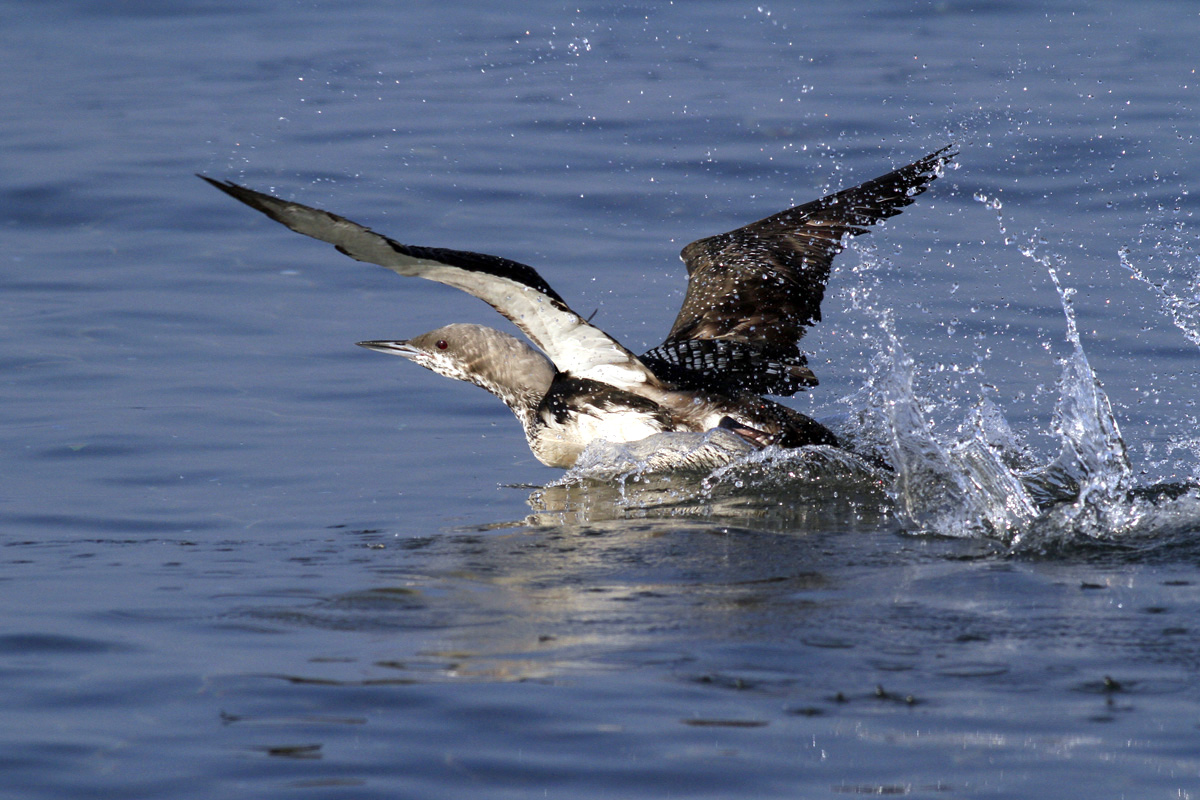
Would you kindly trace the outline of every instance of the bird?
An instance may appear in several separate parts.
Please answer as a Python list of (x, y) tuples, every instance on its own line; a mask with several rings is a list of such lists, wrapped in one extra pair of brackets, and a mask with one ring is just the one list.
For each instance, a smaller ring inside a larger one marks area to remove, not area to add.
[(401, 356), (441, 375), (480, 386), (504, 402), (520, 422), (533, 455), (546, 466), (570, 469), (590, 443), (602, 440), (614, 444), (637, 442), (662, 433), (726, 431), (756, 449), (768, 447), (839, 446), (839, 438), (819, 422), (766, 396), (789, 396), (819, 384), (798, 344), (808, 328), (821, 319), (821, 305), (834, 257), (856, 236), (911, 204), (958, 153), (950, 144), (914, 162), (869, 181), (793, 207), (731, 231), (693, 241), (680, 251), (689, 279), (682, 306), (664, 341), (639, 356), (573, 310), (533, 267), (502, 257), (461, 250), (404, 244), (336, 214), (199, 174), (207, 183), (296, 232), (328, 243), (348, 257), (457, 288), (483, 301), (513, 323), (525, 339), (482, 325), (454, 323), (406, 340), (368, 340), (356, 344), (375, 351)]

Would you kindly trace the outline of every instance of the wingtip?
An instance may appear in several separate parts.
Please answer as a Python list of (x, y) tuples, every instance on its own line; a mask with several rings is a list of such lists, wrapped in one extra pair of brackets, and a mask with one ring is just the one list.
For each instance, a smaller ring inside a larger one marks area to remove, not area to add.
[(254, 196), (260, 194), (237, 184), (231, 181), (215, 179), (200, 173), (195, 173), (195, 175), (210, 185), (236, 198), (244, 201), (246, 196)]
[(215, 188), (291, 229), (296, 230), (294, 223), (287, 218), (287, 213), (290, 209), (309, 208), (292, 202), (283, 200), (272, 195), (250, 189), (228, 180), (223, 181), (211, 178), (197, 172), (196, 175)]
[[(934, 151), (905, 167), (902, 167), (885, 177), (900, 176), (910, 183), (905, 193), (911, 198), (924, 192), (934, 180), (942, 176), (945, 168), (960, 152), (957, 145), (952, 142)], [(895, 213), (899, 213), (899, 209), (895, 209)]]
[(194, 173), (194, 175), (209, 184), (224, 191), (228, 191), (228, 187), (234, 185), (227, 181), (221, 181), (210, 177), (201, 173)]
[(227, 180), (218, 180), (200, 173), (194, 173), (200, 178), (213, 187), (238, 200), (261, 210), (261, 202), (256, 202), (260, 194)]
[(940, 169), (955, 158), (961, 152), (956, 143), (951, 142), (927, 156), (922, 160), (935, 169)]

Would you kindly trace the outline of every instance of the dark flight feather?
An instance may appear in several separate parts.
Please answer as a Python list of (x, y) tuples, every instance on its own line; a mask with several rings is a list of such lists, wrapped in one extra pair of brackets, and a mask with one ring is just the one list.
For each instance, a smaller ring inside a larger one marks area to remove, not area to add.
[(681, 254), (690, 277), (683, 305), (664, 343), (640, 357), (654, 373), (684, 388), (707, 388), (734, 394), (771, 394), (788, 396), (817, 382), (797, 344), (808, 327), (821, 319), (820, 309), (833, 258), (844, 248), (846, 237), (867, 233), (872, 225), (898, 214), (928, 187), (955, 153), (948, 145), (918, 161), (860, 185), (787, 210), (726, 233), (698, 240), (684, 247)]

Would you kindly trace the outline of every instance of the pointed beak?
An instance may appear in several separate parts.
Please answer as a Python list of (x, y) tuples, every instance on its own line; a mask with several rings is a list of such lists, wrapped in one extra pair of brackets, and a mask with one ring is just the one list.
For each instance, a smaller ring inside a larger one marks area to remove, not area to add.
[(357, 345), (368, 349), (390, 354), (402, 356), (408, 358), (413, 358), (419, 351), (408, 343), (408, 341), (401, 340), (399, 341), (368, 341), (356, 342)]

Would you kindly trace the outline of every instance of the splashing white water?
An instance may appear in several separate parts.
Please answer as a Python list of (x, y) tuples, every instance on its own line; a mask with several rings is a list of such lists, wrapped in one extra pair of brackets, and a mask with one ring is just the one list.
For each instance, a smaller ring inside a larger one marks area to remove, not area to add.
[(899, 517), (911, 530), (951, 536), (993, 535), (1008, 538), (1032, 519), (1035, 513), (1034, 504), (1013, 473), (1004, 464), (999, 448), (993, 445), (998, 429), (986, 423), (993, 422), (999, 413), (976, 413), (972, 424), (962, 426), (971, 434), (955, 444), (944, 443), (935, 433), (914, 390), (914, 361), (907, 355), (893, 329), (888, 314), (880, 318), (884, 348), (878, 363), (880, 370), (869, 382), (866, 393), (867, 409), (876, 409), (882, 424), (875, 427), (884, 433), (888, 459), (895, 471), (890, 491)]
[[(1121, 247), (1117, 254), (1121, 264), (1133, 278), (1145, 285), (1157, 299), (1163, 312), (1176, 328), (1194, 345), (1200, 348), (1200, 261), (1189, 226), (1191, 212), (1185, 210), (1185, 198), (1180, 197), (1172, 207), (1159, 206), (1150, 219), (1141, 229), (1136, 244), (1142, 246), (1136, 257), (1131, 246)], [(1193, 416), (1185, 421), (1187, 433), (1174, 435), (1166, 445), (1166, 454), (1183, 453), (1185, 460), (1177, 460), (1173, 466), (1177, 472), (1185, 472), (1190, 464), (1192, 481), (1200, 483), (1200, 435), (1195, 434), (1199, 421)]]
[(1130, 272), (1133, 277), (1146, 285), (1157, 297), (1164, 311), (1175, 326), (1196, 346), (1200, 348), (1200, 269), (1193, 280), (1193, 285), (1180, 291), (1165, 283), (1157, 282), (1149, 277), (1133, 260), (1129, 248), (1123, 247), (1117, 252), (1122, 266)]
[[(880, 432), (896, 470), (892, 492), (897, 514), (910, 530), (957, 536), (981, 534), (998, 537), (1014, 546), (1037, 546), (1083, 538), (1113, 540), (1171, 519), (1196, 525), (1196, 489), (1183, 485), (1174, 488), (1186, 496), (1171, 498), (1175, 510), (1149, 502), (1135, 485), (1134, 472), (1110, 402), (1086, 357), (1071, 301), (1074, 291), (1058, 280), (1063, 258), (1039, 253), (1035, 236), (1022, 241), (1007, 230), (1000, 202), (979, 194), (976, 199), (995, 212), (1004, 241), (1046, 270), (1061, 300), (1070, 352), (1063, 360), (1051, 430), (1060, 442), (1057, 456), (1038, 467), (1022, 446), (998, 408), (987, 399), (979, 402), (959, 427), (956, 441), (937, 435), (923, 411), (924, 404), (914, 391), (914, 363), (904, 352), (887, 313), (856, 302), (876, 317), (883, 332), (879, 364), (863, 398), (854, 401), (862, 413), (879, 408)], [(1172, 321), (1194, 341), (1200, 341), (1200, 327), (1192, 315), (1198, 304), (1165, 291), (1160, 297)]]
[[(878, 408), (889, 459), (896, 471), (891, 492), (898, 516), (910, 530), (954, 536), (989, 535), (1016, 545), (1033, 531), (1046, 531), (1051, 503), (1055, 522), (1049, 526), (1062, 535), (1116, 535), (1137, 522), (1137, 515), (1126, 497), (1133, 486), (1132, 469), (1110, 403), (1087, 360), (1071, 306), (1072, 290), (1063, 287), (1058, 278), (1058, 258), (1038, 254), (1034, 244), (1017, 245), (1020, 252), (1046, 269), (1061, 298), (1071, 352), (1062, 362), (1057, 401), (1051, 428), (1061, 444), (1057, 458), (1036, 469), (996, 405), (982, 399), (959, 426), (956, 441), (938, 436), (923, 410), (923, 404), (914, 391), (914, 364), (904, 351), (887, 312), (874, 312), (883, 333), (878, 370), (869, 383), (864, 409)], [(994, 211), (1006, 242), (1015, 243), (1005, 226), (1000, 203), (981, 194), (975, 198)]]
[[(1066, 262), (1059, 255), (1038, 253), (1037, 237), (1019, 237), (1008, 231), (1000, 203), (980, 194), (975, 198), (995, 212), (1005, 242), (1045, 269), (1060, 298), (1069, 353), (1062, 358), (1055, 405), (1049, 428), (1057, 440), (1057, 452), (1037, 457), (1023, 443), (994, 402), (981, 396), (951, 434), (930, 421), (930, 405), (915, 389), (918, 367), (905, 351), (888, 310), (877, 298), (878, 276), (871, 274), (883, 262), (871, 247), (859, 249), (865, 264), (855, 270), (860, 282), (847, 290), (852, 306), (878, 323), (872, 371), (861, 389), (842, 401), (849, 410), (835, 419), (822, 419), (850, 451), (816, 448), (756, 451), (723, 430), (704, 434), (666, 434), (632, 445), (606, 446), (593, 452), (559, 482), (560, 486), (617, 479), (623, 502), (638, 504), (643, 513), (655, 505), (689, 514), (701, 509), (706, 516), (744, 513), (747, 505), (732, 496), (754, 497), (757, 507), (802, 503), (801, 497), (837, 496), (836, 487), (883, 487), (902, 526), (910, 532), (959, 537), (986, 537), (1025, 550), (1083, 541), (1120, 542), (1172, 531), (1193, 531), (1200, 527), (1200, 491), (1190, 483), (1137, 488), (1127, 449), (1107, 395), (1087, 359), (1072, 303), (1074, 290), (1059, 281)], [(1120, 262), (1156, 293), (1170, 319), (1192, 341), (1200, 345), (1200, 284), (1190, 295), (1147, 279), (1123, 249)], [(675, 472), (679, 458), (695, 461), (692, 480), (649, 485), (650, 492), (627, 493), (627, 483), (644, 483), (656, 473)], [(891, 470), (877, 468), (880, 461), (891, 465)], [(1192, 452), (1200, 455), (1199, 437)]]
[[(1137, 280), (1146, 285), (1155, 296), (1169, 319), (1195, 346), (1200, 347), (1200, 257), (1196, 253), (1193, 239), (1189, 237), (1188, 224), (1191, 213), (1184, 211), (1183, 198), (1178, 198), (1173, 209), (1159, 206), (1152, 219), (1142, 226), (1137, 242), (1141, 245), (1148, 240), (1151, 244), (1141, 263), (1134, 256), (1131, 247), (1122, 247), (1118, 252), (1120, 263)], [(1151, 271), (1162, 275), (1162, 279), (1151, 277)]]

